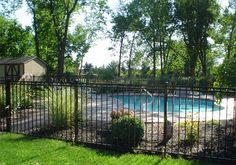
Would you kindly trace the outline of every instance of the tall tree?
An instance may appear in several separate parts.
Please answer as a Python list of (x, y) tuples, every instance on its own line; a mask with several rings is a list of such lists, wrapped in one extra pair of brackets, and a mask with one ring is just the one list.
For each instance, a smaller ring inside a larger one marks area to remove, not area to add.
[(120, 77), (121, 73), (121, 63), (122, 57), (124, 50), (123, 51), (124, 47), (124, 40), (127, 34), (126, 33), (128, 30), (129, 24), (128, 20), (125, 15), (125, 12), (120, 12), (118, 13), (114, 16), (113, 17), (112, 23), (114, 24), (112, 30), (113, 30), (113, 34), (112, 39), (113, 37), (116, 41), (118, 39), (120, 43), (119, 52), (118, 69), (118, 77)]
[(158, 56), (159, 57), (161, 69), (161, 73), (164, 74), (166, 65), (166, 62), (168, 58), (168, 51), (169, 47), (168, 45), (171, 39), (171, 37), (174, 31), (172, 19), (172, 4), (170, 0), (145, 0), (141, 1), (137, 0), (133, 0), (129, 5), (128, 7), (129, 13), (134, 20), (136, 30), (140, 33), (142, 37), (150, 48), (152, 56), (153, 66), (153, 77), (157, 76), (156, 75), (157, 65)]
[(203, 75), (206, 76), (207, 74), (207, 50), (209, 50), (208, 38), (209, 36), (209, 30), (214, 22), (218, 14), (219, 8), (218, 4), (217, 4), (216, 0), (196, 0), (192, 1), (184, 0), (176, 0), (175, 5), (176, 10), (175, 15), (178, 22), (178, 26), (182, 34), (187, 50), (188, 58), (185, 64), (185, 70), (186, 76), (194, 76), (198, 60), (200, 61)]
[(54, 74), (57, 67), (57, 42), (55, 34), (55, 32), (49, 8), (49, 4), (48, 0), (39, 0), (41, 1), (35, 0), (26, 0), (26, 5), (28, 6), (28, 10), (31, 14), (33, 19), (32, 20), (32, 27), (34, 31), (34, 38), (35, 52), (36, 56), (37, 56), (46, 61), (50, 67), (50, 73)]
[(58, 76), (59, 76), (63, 75), (64, 69), (64, 64), (68, 35), (69, 26), (72, 15), (75, 11), (78, 4), (78, 0), (49, 0), (49, 4), (52, 19), (54, 27), (55, 33), (57, 40), (57, 49), (58, 59), (57, 72)]
[(40, 54), (39, 45), (39, 22), (37, 16), (38, 6), (38, 2), (37, 4), (36, 0), (26, 0), (26, 2), (33, 16), (33, 24), (34, 34), (35, 48), (36, 56), (40, 58), (42, 58)]
[[(112, 30), (113, 34), (112, 38), (116, 41), (117, 40), (119, 40), (120, 44), (119, 51), (118, 70), (118, 77), (120, 77), (121, 73), (121, 67), (122, 57), (124, 56), (125, 52), (125, 48), (129, 48), (128, 71), (128, 77), (131, 77), (131, 63), (134, 46), (135, 43), (136, 33), (135, 27), (133, 25), (134, 20), (128, 15), (128, 11), (125, 5), (121, 5), (119, 11), (121, 12), (116, 13), (113, 17), (112, 23), (114, 24)], [(132, 40), (129, 40), (130, 36), (132, 36), (131, 39)], [(129, 42), (127, 43), (126, 43), (126, 39)], [(127, 47), (125, 44), (128, 44)]]
[(218, 30), (216, 30), (215, 39), (217, 44), (220, 44), (220, 48), (224, 50), (222, 53), (223, 54), (227, 56), (224, 56), (228, 59), (233, 57), (236, 53), (236, 1), (234, 0), (230, 0), (228, 5), (223, 12), (223, 14), (220, 18), (219, 21), (220, 25), (220, 29)]
[[(57, 52), (58, 56), (57, 73), (58, 75), (62, 75), (64, 70), (64, 57), (67, 50), (68, 40), (69, 29), (73, 14), (85, 11), (85, 19), (83, 20), (87, 23), (85, 23), (89, 28), (94, 30), (94, 33), (96, 33), (98, 29), (101, 29), (103, 24), (105, 24), (104, 16), (104, 12), (107, 12), (106, 0), (85, 0), (81, 1), (75, 0), (49, 0), (50, 4), (49, 5), (50, 10), (53, 24), (57, 43)], [(86, 9), (90, 9), (89, 13)]]
[[(91, 35), (94, 33), (90, 33), (90, 29), (86, 29), (86, 28), (80, 25), (78, 25), (73, 33), (69, 35), (69, 41), (70, 45), (69, 46), (68, 45), (69, 49), (68, 53), (70, 54), (74, 52), (76, 55), (75, 65), (76, 69), (76, 74), (81, 75), (83, 60), (84, 57), (86, 53), (87, 53), (91, 46), (93, 42), (92, 40), (93, 36)], [(78, 71), (79, 68), (79, 73)]]
[(131, 78), (132, 72), (131, 63), (132, 65), (132, 58), (133, 52), (135, 41), (136, 36), (136, 32), (134, 32), (132, 36), (131, 42), (130, 45), (129, 57), (128, 64), (128, 77)]

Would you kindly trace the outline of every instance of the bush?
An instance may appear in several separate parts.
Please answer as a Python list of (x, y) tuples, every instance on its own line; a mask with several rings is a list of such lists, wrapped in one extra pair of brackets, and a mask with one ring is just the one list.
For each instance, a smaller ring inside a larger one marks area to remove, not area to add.
[(191, 124), (189, 124), (187, 125), (186, 130), (186, 142), (189, 144), (193, 144), (197, 141), (199, 137), (198, 136), (198, 126), (195, 122)]
[(112, 137), (115, 143), (123, 147), (127, 147), (127, 149), (138, 146), (141, 142), (142, 138), (144, 134), (144, 125), (142, 121), (140, 119), (128, 116), (125, 116), (118, 118), (113, 124), (111, 127), (111, 131)]
[(185, 138), (186, 143), (191, 145), (195, 143), (198, 139), (199, 137), (198, 130), (199, 130), (198, 126), (198, 122), (194, 121), (186, 121), (186, 123), (184, 122), (180, 123), (180, 127), (181, 127), (185, 129), (186, 126), (186, 130), (185, 135), (186, 133), (186, 140)]

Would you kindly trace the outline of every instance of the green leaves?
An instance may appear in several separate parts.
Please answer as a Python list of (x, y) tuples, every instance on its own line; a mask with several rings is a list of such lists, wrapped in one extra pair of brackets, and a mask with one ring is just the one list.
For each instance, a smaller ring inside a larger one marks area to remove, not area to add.
[(220, 18), (219, 21), (220, 27), (218, 31), (217, 30), (217, 35), (215, 35), (216, 41), (219, 44), (221, 44), (221, 49), (222, 47), (224, 51), (222, 52), (226, 55), (226, 59), (227, 58), (233, 57), (236, 52), (236, 13), (236, 1), (230, 1), (229, 6), (224, 10), (223, 14)]
[(220, 83), (220, 85), (222, 85), (226, 87), (235, 87), (236, 85), (236, 57), (232, 57), (234, 58), (227, 59), (226, 58), (221, 66), (219, 66), (218, 71), (218, 80)]
[(188, 59), (185, 64), (185, 72), (186, 76), (194, 76), (196, 73), (196, 68), (199, 62), (201, 65), (201, 72), (205, 77), (207, 74), (207, 51), (209, 48), (209, 44), (207, 40), (209, 36), (209, 31), (216, 18), (219, 11), (219, 7), (215, 0), (210, 1), (202, 0), (194, 1), (180, 0), (176, 0), (175, 5), (176, 10), (175, 15), (178, 25), (178, 27), (182, 34), (187, 50), (188, 55)]
[(1, 38), (0, 43), (0, 56), (3, 57), (16, 57), (20, 56), (33, 55), (33, 47), (31, 30), (28, 28), (29, 29), (24, 29), (14, 20), (7, 19), (4, 17), (0, 16), (0, 34)]
[(111, 129), (111, 134), (114, 141), (114, 142), (122, 147), (126, 147), (129, 149), (130, 149), (139, 145), (141, 142), (144, 135), (144, 124), (141, 119), (130, 116), (121, 116), (112, 124)]

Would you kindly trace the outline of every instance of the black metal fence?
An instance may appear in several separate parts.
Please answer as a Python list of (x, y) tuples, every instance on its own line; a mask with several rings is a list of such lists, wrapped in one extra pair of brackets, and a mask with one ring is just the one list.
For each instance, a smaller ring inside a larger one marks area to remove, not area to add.
[(5, 81), (0, 81), (0, 131), (21, 133), (46, 137), (57, 138), (74, 142), (99, 146), (111, 147), (123, 149), (112, 136), (111, 127), (115, 123), (114, 117), (126, 115), (136, 118), (142, 121), (144, 129), (144, 133), (140, 144), (132, 149), (148, 152), (172, 154), (223, 159), (236, 160), (236, 88), (231, 88), (191, 87), (179, 87), (168, 84), (162, 85), (149, 84), (139, 85), (99, 83), (94, 83), (86, 81), (75, 81), (66, 82), (49, 82), (21, 81), (17, 82)]

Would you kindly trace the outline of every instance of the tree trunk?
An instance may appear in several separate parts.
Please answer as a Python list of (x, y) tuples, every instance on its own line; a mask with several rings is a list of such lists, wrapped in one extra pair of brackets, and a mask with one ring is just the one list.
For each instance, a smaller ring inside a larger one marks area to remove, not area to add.
[(163, 53), (162, 48), (163, 50), (162, 43), (162, 38), (160, 34), (159, 46), (160, 48), (159, 47), (160, 51), (160, 55), (161, 69), (161, 75), (165, 74), (163, 72)]
[(62, 44), (59, 44), (58, 49), (58, 69), (57, 67), (58, 71), (58, 75), (59, 77), (63, 76), (64, 70), (64, 59), (65, 49), (65, 45), (63, 46), (64, 43), (60, 43)]
[(78, 75), (81, 76), (82, 72), (83, 62), (83, 56), (82, 56), (80, 64), (79, 73)]
[(156, 78), (156, 51), (153, 51), (153, 78)]
[(35, 35), (34, 36), (35, 44), (36, 56), (40, 58), (41, 58), (39, 47), (39, 43), (38, 30), (38, 25), (36, 15), (35, 10), (32, 10), (33, 14), (33, 24)]
[(121, 71), (121, 60), (122, 56), (123, 44), (124, 37), (124, 33), (121, 34), (120, 47), (119, 56), (118, 69), (118, 77), (120, 77)]
[(206, 56), (206, 52), (205, 48), (201, 48), (200, 52), (199, 53), (199, 57), (201, 64), (202, 68), (202, 72), (205, 78), (207, 75), (207, 71)]
[(226, 58), (229, 59), (231, 55), (231, 50), (233, 45), (232, 40), (235, 29), (235, 24), (236, 20), (235, 22), (236, 19), (234, 19), (231, 29), (230, 33), (229, 42), (227, 48), (227, 54)]
[[(58, 76), (62, 76), (64, 72), (64, 57), (66, 50), (66, 45), (68, 32), (69, 22), (71, 15), (75, 9), (76, 6), (78, 2), (78, 0), (74, 0), (73, 4), (71, 8), (68, 6), (64, 4), (65, 10), (65, 19), (63, 20), (58, 20), (56, 19), (55, 6), (56, 4), (51, 0), (50, 1), (50, 9), (54, 26), (55, 30), (56, 38), (57, 36), (58, 50), (58, 57), (57, 74)], [(64, 24), (63, 30), (60, 30), (60, 21), (65, 21), (65, 26)]]
[(35, 48), (35, 52), (37, 57), (41, 58), (39, 46), (39, 38), (38, 34), (39, 36), (38, 31), (39, 33), (38, 29), (38, 25), (39, 27), (36, 15), (36, 11), (35, 10), (36, 8), (33, 0), (31, 4), (28, 0), (26, 0), (26, 2), (28, 6), (31, 10), (33, 15), (33, 22), (34, 34), (35, 32), (34, 36)]
[(133, 50), (135, 38), (135, 33), (134, 33), (131, 44), (129, 56), (128, 70), (128, 77), (131, 78), (132, 71), (131, 68), (131, 62)]
[(187, 69), (186, 72), (187, 70), (186, 76), (191, 77), (195, 76), (195, 69), (197, 61), (197, 53), (198, 53), (195, 48), (192, 47), (190, 43), (188, 46), (188, 48), (189, 60), (187, 66), (189, 68), (185, 68)]

